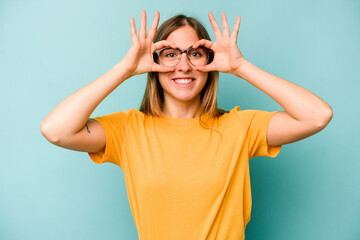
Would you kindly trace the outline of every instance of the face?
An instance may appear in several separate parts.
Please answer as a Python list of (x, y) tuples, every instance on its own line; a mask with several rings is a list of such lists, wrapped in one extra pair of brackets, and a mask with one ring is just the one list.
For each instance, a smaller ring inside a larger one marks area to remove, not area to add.
[[(207, 81), (208, 73), (201, 72), (194, 69), (194, 67), (188, 60), (185, 53), (183, 53), (180, 62), (175, 66), (175, 70), (171, 72), (162, 73), (158, 73), (159, 81), (164, 91), (164, 98), (165, 102), (172, 101), (170, 102), (179, 101), (185, 102), (194, 101), (200, 101), (200, 94)], [(181, 50), (185, 50), (192, 46), (195, 42), (199, 40), (198, 36), (193, 28), (189, 26), (183, 26), (174, 31), (170, 34), (166, 40), (175, 43)], [(178, 83), (184, 80), (188, 81), (189, 79), (193, 82), (186, 84)]]

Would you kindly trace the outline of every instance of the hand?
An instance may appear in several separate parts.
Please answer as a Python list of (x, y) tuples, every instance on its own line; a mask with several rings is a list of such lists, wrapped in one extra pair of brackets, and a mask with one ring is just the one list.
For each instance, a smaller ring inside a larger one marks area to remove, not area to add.
[(203, 46), (210, 49), (214, 52), (214, 57), (213, 61), (209, 64), (202, 67), (195, 67), (195, 69), (203, 72), (216, 71), (227, 73), (234, 73), (238, 69), (239, 69), (242, 63), (245, 59), (239, 49), (237, 45), (237, 38), (239, 30), (241, 18), (239, 15), (237, 18), (231, 36), (230, 35), (229, 29), (225, 13), (223, 12), (221, 16), (222, 21), (223, 33), (214, 18), (213, 14), (210, 12), (208, 15), (213, 29), (216, 40), (215, 43), (211, 41), (204, 39), (200, 40), (195, 43), (193, 47)]
[(135, 22), (133, 18), (130, 19), (131, 31), (132, 45), (130, 49), (126, 55), (123, 60), (125, 65), (129, 73), (130, 77), (132, 76), (149, 72), (165, 72), (174, 71), (174, 67), (168, 67), (159, 65), (154, 62), (153, 57), (154, 52), (157, 50), (167, 46), (174, 47), (173, 43), (164, 40), (159, 42), (153, 43), (153, 39), (155, 35), (159, 20), (159, 13), (157, 10), (152, 24), (147, 34), (146, 33), (146, 14), (145, 10), (142, 10), (141, 17), (141, 23), (138, 37), (135, 26)]

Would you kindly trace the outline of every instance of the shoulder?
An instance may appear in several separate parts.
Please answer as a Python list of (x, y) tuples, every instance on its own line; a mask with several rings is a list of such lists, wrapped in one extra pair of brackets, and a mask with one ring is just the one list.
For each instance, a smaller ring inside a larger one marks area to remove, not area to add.
[(239, 106), (236, 106), (230, 110), (229, 113), (229, 117), (237, 119), (244, 122), (249, 122), (253, 118), (256, 113), (257, 112), (262, 110), (257, 110), (251, 109), (241, 110)]
[(247, 128), (251, 125), (258, 124), (262, 124), (266, 123), (269, 118), (276, 112), (271, 112), (263, 110), (249, 109), (241, 110), (239, 106), (235, 106), (234, 108), (229, 111), (229, 118), (234, 119), (234, 121), (238, 121), (239, 122), (246, 128)]
[(228, 114), (233, 115), (240, 116), (244, 118), (252, 117), (256, 112), (261, 111), (263, 110), (248, 109), (242, 110), (241, 111), (240, 106), (236, 106), (228, 112), (230, 113)]
[(124, 114), (128, 116), (132, 116), (143, 117), (144, 115), (145, 114), (137, 109), (133, 108), (132, 108), (130, 109), (129, 109), (125, 111), (124, 110)]
[(116, 121), (126, 121), (130, 119), (130, 118), (134, 119), (139, 118), (143, 118), (144, 114), (138, 110), (133, 108), (124, 111), (120, 111), (114, 112), (108, 114), (95, 117), (94, 118), (95, 120), (99, 120)]
[(125, 120), (129, 123), (133, 122), (135, 125), (140, 124), (145, 122), (146, 115), (142, 112), (137, 109), (133, 108), (132, 108), (125, 111), (124, 112), (124, 116)]
[(144, 118), (145, 116), (145, 114), (139, 110), (134, 108), (132, 108), (126, 111), (126, 112), (128, 116), (139, 117)]

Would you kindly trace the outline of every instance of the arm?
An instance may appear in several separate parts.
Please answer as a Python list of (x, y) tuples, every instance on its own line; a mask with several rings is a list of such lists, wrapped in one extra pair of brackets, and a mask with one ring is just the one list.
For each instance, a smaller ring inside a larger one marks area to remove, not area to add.
[[(41, 132), (47, 140), (59, 146), (75, 149), (82, 149), (79, 143), (75, 144), (75, 135), (81, 132), (83, 139), (96, 135), (95, 138), (99, 139), (102, 138), (102, 143), (105, 143), (105, 133), (101, 134), (101, 129), (96, 121), (88, 119), (89, 117), (94, 110), (103, 99), (107, 96), (128, 77), (128, 73), (123, 64), (123, 62), (120, 62), (106, 73), (94, 81), (70, 95), (57, 105), (42, 121), (40, 126)], [(94, 144), (89, 148), (95, 148), (100, 151), (103, 144)], [(91, 144), (88, 141), (87, 144)]]
[(59, 146), (74, 150), (90, 152), (96, 152), (101, 150), (105, 147), (106, 139), (104, 130), (101, 125), (94, 120), (88, 118), (91, 114), (104, 98), (110, 94), (114, 89), (127, 79), (135, 75), (153, 71), (160, 72), (173, 71), (172, 67), (164, 67), (154, 63), (153, 58), (153, 54), (156, 50), (166, 46), (172, 46), (172, 43), (164, 41), (153, 43), (153, 40), (159, 20), (159, 12), (155, 12), (155, 17), (153, 23), (150, 28), (148, 34), (146, 34), (146, 14), (144, 10), (142, 12), (139, 37), (136, 32), (134, 19), (131, 17), (131, 30), (132, 46), (126, 55), (122, 60), (106, 73), (94, 81), (69, 96), (61, 102), (45, 117), (41, 123), (41, 133), (51, 142)]
[(240, 77), (247, 81), (268, 95), (278, 103), (285, 110), (274, 115), (270, 121), (268, 129), (268, 144), (272, 146), (277, 146), (297, 141), (314, 134), (326, 127), (332, 117), (332, 107), (313, 93), (300, 86), (271, 74), (257, 67), (246, 60), (244, 60), (240, 68), (234, 71), (235, 75)]
[(225, 13), (222, 13), (221, 20), (222, 18), (223, 33), (211, 13), (209, 13), (209, 19), (214, 31), (216, 42), (212, 42), (207, 40), (200, 40), (193, 46), (196, 47), (202, 45), (213, 50), (215, 54), (213, 62), (205, 67), (197, 68), (200, 71), (218, 71), (233, 74), (244, 79), (268, 95), (282, 106), (285, 110), (274, 115), (269, 123), (267, 139), (270, 146), (278, 146), (297, 141), (304, 138), (312, 135), (324, 128), (328, 124), (332, 117), (332, 109), (328, 104), (311, 92), (295, 84), (273, 75), (257, 67), (246, 60), (240, 51), (236, 43), (240, 24), (241, 18), (237, 17), (236, 22), (231, 35), (229, 29)]

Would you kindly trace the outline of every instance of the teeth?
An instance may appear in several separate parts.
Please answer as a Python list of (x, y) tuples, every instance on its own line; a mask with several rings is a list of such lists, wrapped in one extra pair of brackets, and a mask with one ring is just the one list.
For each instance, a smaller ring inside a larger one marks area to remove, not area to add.
[(178, 83), (185, 84), (189, 83), (193, 80), (191, 79), (185, 79), (187, 80), (183, 79), (177, 79), (174, 81)]

